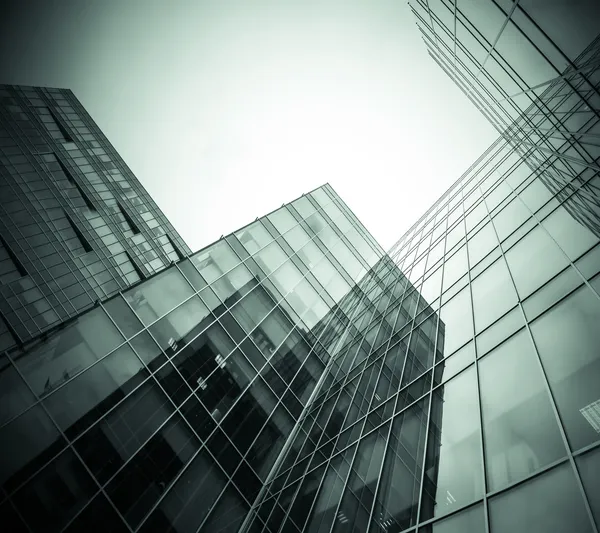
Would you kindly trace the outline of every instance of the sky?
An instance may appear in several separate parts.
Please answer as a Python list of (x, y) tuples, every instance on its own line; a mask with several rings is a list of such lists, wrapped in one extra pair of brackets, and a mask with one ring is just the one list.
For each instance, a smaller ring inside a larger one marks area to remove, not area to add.
[(0, 15), (0, 83), (64, 87), (72, 90), (187, 243), (194, 251), (328, 181), (385, 249), (390, 248), (497, 137), (494, 129), (429, 56), (405, 0), (3, 0)]

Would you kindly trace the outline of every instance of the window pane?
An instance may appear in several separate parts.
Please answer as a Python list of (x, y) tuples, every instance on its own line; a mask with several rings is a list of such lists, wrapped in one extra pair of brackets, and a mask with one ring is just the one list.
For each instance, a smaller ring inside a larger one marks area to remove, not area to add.
[[(480, 382), (485, 444), (486, 463), (489, 489), (494, 490), (521, 479), (565, 455), (565, 450), (543, 381), (541, 370), (527, 332), (522, 331), (494, 350), (480, 361)], [(530, 423), (535, 413), (535, 424)]]
[(286, 207), (282, 207), (267, 217), (279, 232), (283, 234), (298, 224), (296, 220), (291, 214)]
[(600, 526), (600, 448), (595, 449), (577, 458), (577, 465), (587, 497), (589, 503), (597, 526)]
[(172, 268), (124, 293), (124, 296), (136, 313), (142, 322), (147, 325), (154, 321), (172, 309), (193, 294), (194, 290), (182, 275), (176, 268)]
[(468, 241), (469, 251), (469, 259), (471, 267), (474, 266), (490, 252), (498, 243), (494, 229), (491, 223), (488, 223), (475, 235)]
[(455, 350), (468, 341), (473, 335), (473, 323), (469, 288), (468, 286), (451, 300), (443, 305), (441, 309), (440, 314), (438, 349), (446, 356), (450, 354)]
[(476, 331), (479, 332), (496, 320), (517, 303), (517, 297), (505, 263), (504, 258), (500, 258), (472, 282), (473, 297)]
[(570, 532), (591, 533), (592, 529), (584, 505), (579, 488), (576, 483), (570, 464), (564, 464), (492, 499), (489, 502), (491, 530), (495, 533), (559, 533)]
[(224, 239), (212, 245), (208, 250), (200, 252), (190, 258), (195, 264), (202, 276), (209, 284), (216, 279), (239, 263), (240, 259), (237, 255)]
[(28, 352), (24, 356), (17, 358), (16, 365), (37, 396), (42, 397), (74, 375), (109, 353), (124, 340), (103, 309), (97, 308), (83, 315), (65, 329), (58, 331), (46, 342)]
[(54, 419), (63, 430), (67, 431), (82, 418), (92, 414), (90, 421), (78, 430), (81, 430), (101, 416), (105, 410), (101, 406), (104, 401), (115, 393), (124, 395), (143, 380), (147, 373), (143, 368), (142, 362), (133, 352), (129, 346), (125, 345), (103, 359), (49, 396), (44, 402)]
[(269, 233), (263, 225), (261, 221), (257, 221), (249, 226), (237, 232), (236, 235), (249, 254), (251, 255), (257, 252), (257, 251), (273, 241), (273, 237)]
[(493, 218), (493, 223), (498, 235), (498, 239), (502, 241), (507, 237), (518, 227), (530, 217), (531, 215), (527, 209), (520, 200), (515, 198)]
[(421, 533), (485, 533), (485, 521), (483, 505), (478, 505), (472, 507), (453, 516), (423, 527), (418, 528)]
[(483, 492), (482, 454), (479, 427), (479, 416), (477, 386), (475, 368), (473, 367), (445, 385), (434, 390), (432, 401), (424, 487), (421, 511), (421, 521), (448, 513), (482, 496)]
[(468, 269), (466, 247), (462, 246), (453, 256), (445, 261), (444, 268), (443, 292), (444, 291), (453, 285), (457, 281), (466, 274)]
[(226, 477), (206, 451), (203, 451), (194, 458), (192, 462), (141, 528), (140, 533), (153, 533), (167, 529), (165, 524), (170, 525), (173, 530), (179, 533), (195, 533), (222, 491), (226, 483)]
[(566, 266), (568, 262), (564, 255), (543, 229), (537, 226), (506, 253), (506, 258), (518, 292), (521, 298), (525, 298)]
[(531, 328), (538, 349), (573, 451), (599, 439), (600, 426), (597, 414), (600, 394), (600, 328), (600, 301), (585, 285), (551, 310), (532, 323)]
[(400, 531), (415, 524), (417, 519), (417, 510), (420, 491), (420, 482), (424, 457), (428, 401), (426, 397), (394, 419), (380, 482), (380, 489), (375, 502), (374, 515), (380, 519), (372, 522), (370, 532), (375, 533), (384, 533), (388, 531)]
[(580, 223), (563, 207), (559, 207), (541, 223), (572, 261), (576, 259), (585, 252), (597, 243), (599, 239), (587, 228)]

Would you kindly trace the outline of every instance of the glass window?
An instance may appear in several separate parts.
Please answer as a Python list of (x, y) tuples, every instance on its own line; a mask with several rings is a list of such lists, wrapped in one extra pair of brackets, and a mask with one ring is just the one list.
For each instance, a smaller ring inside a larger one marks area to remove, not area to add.
[(584, 286), (531, 324), (531, 330), (567, 433), (572, 449), (576, 450), (599, 439), (600, 427), (598, 415), (599, 410), (600, 352), (598, 348), (600, 344), (600, 301), (596, 295)]
[(463, 246), (451, 257), (445, 261), (444, 270), (443, 291), (445, 291), (466, 274), (468, 270), (466, 246)]
[(140, 331), (143, 327), (142, 325), (131, 309), (120, 295), (104, 303), (103, 306), (121, 331), (128, 339)]
[(305, 230), (299, 225), (293, 228), (284, 236), (285, 240), (296, 253), (311, 239)]
[(566, 269), (529, 297), (523, 303), (523, 308), (528, 319), (532, 320), (584, 282), (581, 277), (571, 266)]
[[(72, 518), (78, 513), (97, 491), (97, 487), (77, 457), (71, 450), (67, 450), (47, 465), (11, 498), (14, 505), (27, 522), (32, 532), (61, 531)], [(7, 525), (10, 531), (12, 525)]]
[(469, 288), (468, 286), (459, 293), (459, 294), (443, 305), (440, 311), (440, 319), (438, 331), (438, 350), (446, 356), (450, 354), (473, 337), (473, 323)]
[(446, 382), (472, 363), (475, 359), (475, 351), (473, 343), (469, 343), (449, 357), (443, 360), (436, 366), (434, 374), (435, 386), (440, 383)]
[(497, 214), (492, 219), (500, 241), (501, 242), (513, 232), (518, 227), (528, 219), (532, 215), (518, 198), (515, 198)]
[(179, 533), (195, 533), (224, 488), (226, 483), (226, 477), (206, 450), (202, 450), (192, 461), (170, 491), (168, 491), (157, 507), (140, 529), (140, 533), (152, 533), (171, 528)]
[[(542, 372), (527, 331), (522, 331), (498, 347), (480, 361), (480, 384), (489, 490), (495, 490), (525, 477), (565, 455), (565, 450), (543, 381)], [(530, 423), (535, 416), (535, 424)]]
[(291, 261), (287, 261), (281, 265), (270, 277), (276, 287), (284, 297), (295, 288), (298, 283), (304, 278), (299, 270)]
[(12, 364), (6, 356), (0, 356), (0, 426), (1, 426), (20, 413), (35, 401), (35, 398)]
[(401, 531), (415, 524), (417, 519), (418, 500), (421, 489), (420, 483), (424, 459), (428, 398), (424, 398), (416, 404), (398, 415), (393, 422), (390, 438), (380, 480), (380, 487), (374, 506), (374, 516), (380, 518), (372, 524), (371, 532), (382, 533), (386, 531)]
[(214, 244), (207, 250), (200, 252), (190, 258), (194, 263), (203, 277), (209, 284), (231, 269), (240, 262), (239, 258), (225, 239)]
[(255, 256), (255, 260), (259, 265), (268, 275), (275, 271), (282, 264), (289, 259), (281, 247), (277, 242), (273, 242), (263, 249)]
[(124, 296), (136, 313), (144, 325), (148, 325), (172, 309), (193, 294), (194, 290), (182, 275), (176, 268), (172, 268), (127, 291)]
[(292, 216), (288, 209), (284, 206), (267, 216), (267, 218), (275, 227), (279, 232), (279, 233), (283, 234), (298, 224), (297, 220)]
[(248, 505), (242, 498), (239, 493), (232, 484), (229, 484), (225, 491), (221, 495), (217, 506), (213, 509), (209, 518), (202, 526), (205, 531), (217, 533), (237, 533), (249, 509)]
[(256, 282), (249, 283), (254, 280), (254, 277), (244, 263), (238, 265), (216, 281), (212, 283), (211, 286), (220, 299), (230, 307), (233, 303), (226, 300), (238, 292), (237, 298), (249, 291), (253, 287)]
[(46, 462), (64, 446), (64, 440), (59, 434), (55, 426), (42, 407), (38, 404), (4, 426), (0, 427), (0, 440), (2, 448), (2, 457), (0, 461), (0, 485), (9, 491), (24, 482), (36, 469), (36, 462), (45, 457)]
[(524, 322), (522, 313), (520, 307), (516, 307), (508, 313), (478, 336), (476, 339), (477, 344), (478, 356), (482, 356), (519, 329), (524, 326)]
[(548, 235), (543, 228), (536, 226), (531, 232), (522, 239), (506, 253), (506, 259), (519, 294), (521, 298), (525, 298), (566, 266), (568, 262), (564, 255)]
[(442, 520), (429, 525), (420, 527), (419, 531), (423, 533), (482, 533), (486, 532), (484, 511), (482, 505), (476, 505), (451, 517)]
[(475, 265), (489, 253), (493, 249), (499, 244), (492, 224), (488, 223), (472, 237), (468, 240), (469, 252), (469, 259), (471, 267)]
[(473, 280), (472, 285), (476, 331), (480, 332), (497, 319), (517, 303), (517, 296), (507, 268), (504, 259), (501, 257), (478, 277)]
[(523, 191), (519, 193), (519, 197), (527, 206), (534, 213), (554, 196), (547, 186), (543, 184), (540, 178), (536, 178), (533, 182), (526, 187)]
[(426, 480), (424, 484), (420, 519), (424, 520), (449, 513), (483, 496), (483, 472), (479, 417), (477, 386), (475, 368), (470, 369), (442, 386), (435, 389), (432, 396), (429, 434), (425, 467)]
[(585, 533), (591, 533), (593, 530), (586, 512), (579, 488), (569, 463), (560, 466), (515, 488), (489, 500), (489, 506), (491, 529), (494, 533), (563, 533), (569, 531)]
[(88, 367), (100, 358), (109, 353), (124, 340), (110, 319), (102, 308), (97, 308), (83, 315), (65, 329), (58, 331), (49, 340), (16, 359), (17, 366), (37, 396), (41, 398), (66, 381), (72, 376)]
[(442, 279), (442, 267), (439, 267), (436, 271), (425, 280), (421, 289), (421, 294), (423, 299), (430, 305), (440, 296), (441, 283)]
[(307, 197), (303, 196), (296, 200), (291, 204), (298, 212), (304, 220), (310, 216), (310, 215), (316, 211), (316, 207), (309, 201)]
[(75, 441), (75, 447), (78, 452), (92, 472), (101, 483), (107, 482), (126, 461), (136, 454), (141, 447), (171, 415), (174, 409), (170, 401), (154, 381), (148, 380), (122, 401), (99, 422)]
[(263, 225), (261, 221), (257, 221), (247, 227), (239, 231), (235, 234), (250, 255), (255, 253), (262, 248), (274, 240), (272, 236)]
[(169, 348), (174, 351), (177, 350), (178, 344), (186, 336), (190, 337), (200, 332), (212, 322), (213, 318), (208, 309), (199, 298), (195, 296), (177, 307), (157, 322), (150, 326), (149, 330), (161, 347), (166, 350)]
[(581, 456), (576, 459), (578, 468), (587, 497), (589, 503), (597, 526), (600, 526), (600, 447), (595, 449)]
[(159, 487), (165, 490), (190, 460), (198, 449), (200, 444), (197, 438), (179, 415), (175, 414), (152, 436), (136, 454), (130, 462), (126, 464), (110, 482), (105, 489), (112, 501), (132, 528), (136, 528), (144, 517), (152, 508), (161, 495)]
[(598, 237), (574, 218), (565, 208), (559, 207), (541, 223), (571, 260), (575, 260), (599, 241)]
[(90, 419), (87, 424), (78, 424), (77, 433), (101, 416), (106, 410), (102, 403), (112, 395), (124, 395), (140, 384), (147, 375), (140, 360), (134, 353), (129, 346), (125, 345), (115, 351), (50, 395), (44, 402), (57, 424), (72, 437), (74, 436), (69, 431), (73, 425), (80, 421), (83, 417)]

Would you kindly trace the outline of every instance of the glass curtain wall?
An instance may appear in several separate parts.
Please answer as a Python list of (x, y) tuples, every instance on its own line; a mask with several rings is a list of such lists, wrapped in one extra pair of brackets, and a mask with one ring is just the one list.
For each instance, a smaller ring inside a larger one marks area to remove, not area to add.
[(2, 410), (0, 475), (2, 488), (0, 510), (3, 524), (14, 524), (10, 531), (173, 531), (182, 532), (238, 530), (329, 363), (339, 333), (347, 328), (349, 319), (341, 304), (357, 295), (356, 283), (384, 256), (381, 249), (327, 184), (95, 307), (26, 349), (6, 352), (1, 355), (0, 390)]

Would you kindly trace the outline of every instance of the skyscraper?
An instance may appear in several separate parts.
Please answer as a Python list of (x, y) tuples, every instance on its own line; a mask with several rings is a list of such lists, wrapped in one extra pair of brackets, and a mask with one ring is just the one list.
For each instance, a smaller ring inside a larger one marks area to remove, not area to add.
[(24, 343), (92, 306), (95, 301), (107, 298), (189, 254), (189, 249), (70, 90), (2, 85), (0, 89), (0, 349), (6, 349), (18, 343)]
[(351, 322), (348, 315), (363, 294), (356, 281), (369, 278), (373, 265), (383, 264), (401, 274), (331, 188), (324, 186), (112, 297), (32, 342), (4, 353), (0, 378), (3, 411), (0, 441), (3, 453), (0, 463), (3, 523), (29, 531), (157, 531), (236, 530), (249, 510), (316, 387), (327, 385), (324, 374), (333, 346)]
[(586, 181), (600, 169), (600, 90), (600, 4), (595, 0), (560, 0), (551, 2), (478, 0), (455, 2), (451, 0), (410, 0), (410, 5), (430, 55), (510, 144), (515, 152), (513, 156), (525, 159), (531, 170), (539, 172), (543, 182), (573, 216), (597, 234), (600, 230), (598, 199), (594, 196), (581, 196), (578, 204), (571, 203), (565, 194), (574, 179)]
[[(593, 144), (598, 115), (596, 41), (588, 35), (590, 15), (577, 34), (563, 43), (569, 62), (555, 79), (539, 88), (518, 86), (534, 108), (517, 106), (522, 94), (509, 97), (498, 69), (491, 80), (478, 69), (462, 86), (502, 135), (386, 254), (328, 184), (100, 303), (63, 326), (2, 354), (0, 448), (1, 520), (25, 531), (51, 531), (407, 533), (598, 533), (600, 526), (600, 292), (600, 175)], [(463, 28), (479, 34), (495, 21), (489, 8), (505, 13), (494, 35), (529, 19), (532, 40), (547, 13), (533, 2), (412, 2), (435, 59), (454, 77), (470, 42)], [(442, 53), (437, 37), (438, 9), (450, 7), (453, 19), (443, 25), (459, 37)], [(491, 39), (479, 66), (498, 63)], [(511, 60), (516, 68), (521, 56), (515, 52)]]

